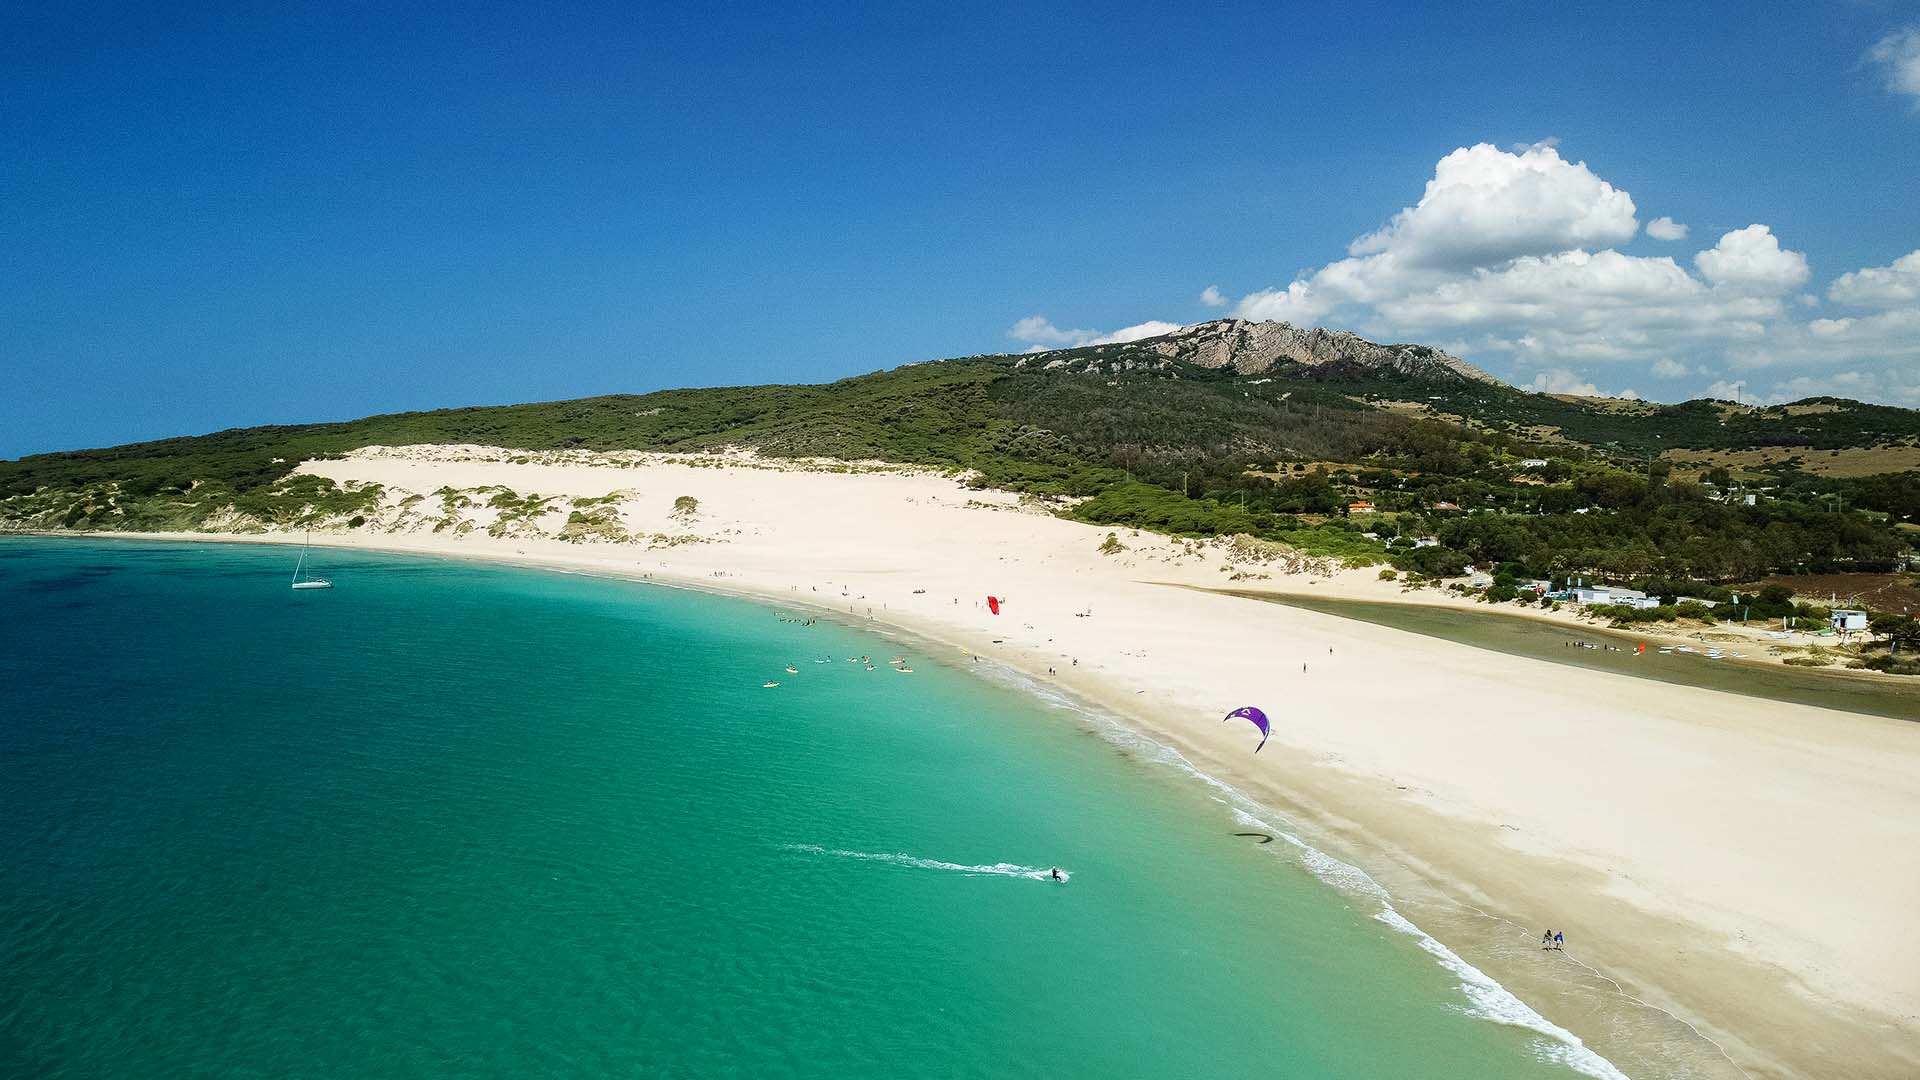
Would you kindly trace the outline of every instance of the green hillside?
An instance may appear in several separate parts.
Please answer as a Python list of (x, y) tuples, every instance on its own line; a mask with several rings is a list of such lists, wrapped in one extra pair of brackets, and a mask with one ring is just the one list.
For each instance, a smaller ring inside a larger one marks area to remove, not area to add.
[[(1259, 379), (1144, 355), (1131, 346), (1098, 346), (1030, 357), (978, 357), (913, 365), (825, 384), (702, 389), (388, 415), (335, 424), (260, 427), (0, 462), (0, 524), (10, 528), (169, 529), (208, 527), (236, 514), (262, 522), (351, 521), (377, 502), (378, 492), (336, 490), (327, 480), (287, 475), (297, 462), (375, 444), (470, 443), (525, 449), (696, 451), (745, 446), (769, 455), (865, 459), (970, 471), (978, 483), (1063, 499), (1059, 510), (1088, 521), (1195, 535), (1246, 533), (1361, 562), (1386, 561), (1415, 572), (1453, 572), (1469, 560), (1543, 577), (1571, 572), (1709, 582), (1755, 580), (1767, 574), (1893, 569), (1908, 551), (1913, 533), (1899, 527), (1920, 519), (1920, 479), (1913, 472), (1843, 479), (1810, 475), (1788, 465), (1711, 484), (1680, 478), (1657, 454), (1674, 448), (1837, 447), (1913, 442), (1920, 433), (1920, 412), (1825, 399), (1765, 410), (1704, 401), (1672, 406), (1567, 400), (1496, 385), (1339, 367), (1282, 367)], [(1363, 501), (1378, 512), (1350, 517), (1348, 504)], [(1442, 544), (1412, 548), (1412, 537), (1438, 537)]]

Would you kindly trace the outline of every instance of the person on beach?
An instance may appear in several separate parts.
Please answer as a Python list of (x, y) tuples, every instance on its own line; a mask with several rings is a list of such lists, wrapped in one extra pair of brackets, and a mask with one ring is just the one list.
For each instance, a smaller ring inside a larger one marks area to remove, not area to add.
[(1541, 945), (1542, 950), (1546, 950), (1552, 948), (1553, 936), (1553, 931), (1549, 929), (1542, 934)]
[(1556, 930), (1554, 934), (1554, 949), (1562, 952), (1564, 944), (1564, 934)]

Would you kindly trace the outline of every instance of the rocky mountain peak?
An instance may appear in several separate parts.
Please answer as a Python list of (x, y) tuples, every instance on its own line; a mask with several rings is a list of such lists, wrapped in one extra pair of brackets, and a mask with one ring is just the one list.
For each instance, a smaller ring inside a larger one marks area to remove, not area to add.
[(1473, 381), (1499, 385), (1500, 380), (1459, 358), (1429, 346), (1409, 344), (1377, 344), (1352, 333), (1321, 328), (1298, 328), (1286, 322), (1220, 319), (1187, 326), (1165, 335), (1133, 343), (1161, 356), (1210, 369), (1229, 369), (1239, 374), (1257, 375), (1289, 363), (1309, 370), (1334, 365), (1375, 370), (1384, 369), (1419, 378)]

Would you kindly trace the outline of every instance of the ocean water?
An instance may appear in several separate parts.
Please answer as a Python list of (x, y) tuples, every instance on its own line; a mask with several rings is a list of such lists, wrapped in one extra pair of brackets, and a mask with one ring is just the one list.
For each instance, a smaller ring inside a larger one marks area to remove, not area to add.
[(394, 556), (317, 552), (333, 591), (289, 591), (292, 551), (265, 547), (0, 539), (0, 1076), (45, 1077), (809, 1076), (1432, 1077), (1512, 1078), (1618, 1074), (1396, 915), (1365, 877), (1311, 850), (1163, 749), (966, 663), (859, 627), (784, 621), (770, 607), (642, 584)]

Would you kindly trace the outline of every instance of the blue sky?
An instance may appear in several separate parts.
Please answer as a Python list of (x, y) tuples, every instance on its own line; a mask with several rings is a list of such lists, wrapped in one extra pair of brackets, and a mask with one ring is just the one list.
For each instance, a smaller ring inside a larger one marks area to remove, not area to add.
[[(521, 5), (494, 10), (266, 5), (159, 15), (149, 7), (10, 13), (0, 58), (0, 457), (252, 424), (695, 385), (825, 379), (918, 360), (1096, 337), (1153, 320), (1184, 323), (1229, 313), (1289, 318), (1447, 346), (1518, 384), (1677, 399), (1736, 384), (1751, 399), (1829, 392), (1920, 405), (1920, 255), (1920, 143), (1920, 4), (1610, 5), (1597, 17), (1548, 5), (1188, 7), (694, 8)], [(1684, 240), (1647, 234), (1659, 217), (1688, 226)]]

